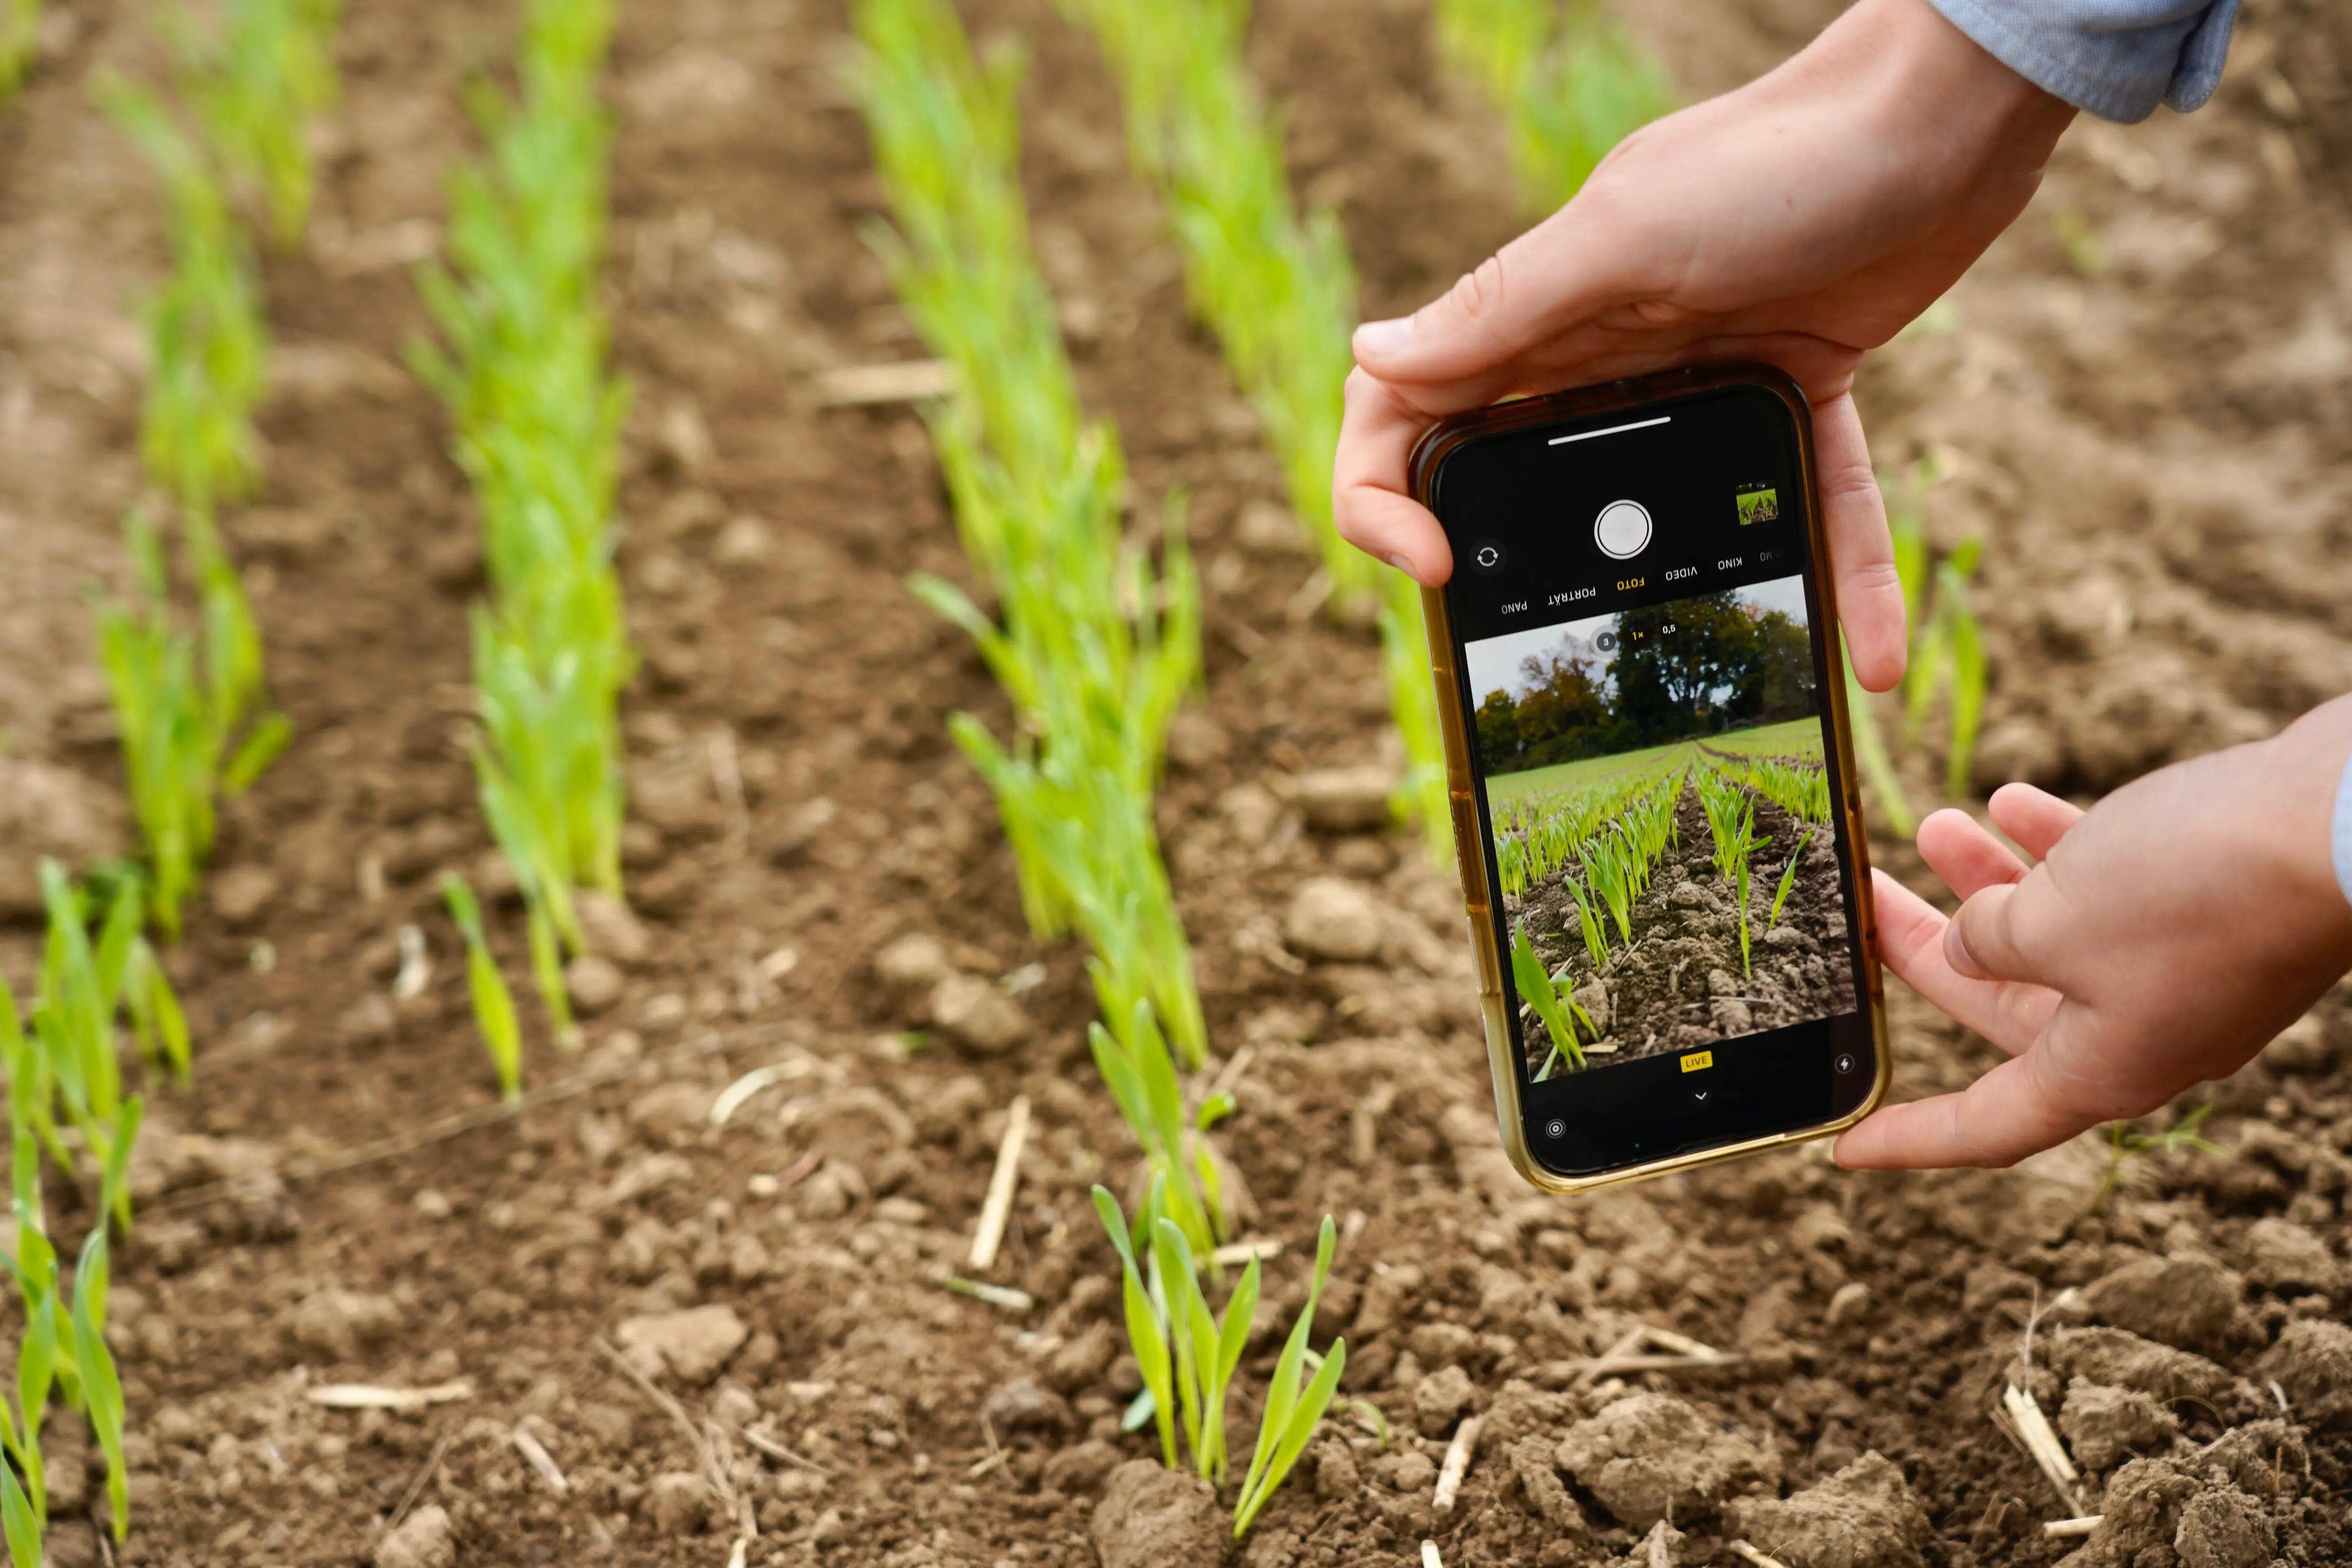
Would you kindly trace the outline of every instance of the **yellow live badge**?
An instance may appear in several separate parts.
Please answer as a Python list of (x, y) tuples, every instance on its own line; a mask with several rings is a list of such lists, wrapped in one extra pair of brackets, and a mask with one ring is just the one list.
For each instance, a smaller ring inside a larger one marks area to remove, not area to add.
[(1713, 1065), (1712, 1054), (1708, 1051), (1699, 1051), (1682, 1057), (1680, 1064), (1683, 1073), (1688, 1073), (1707, 1068)]

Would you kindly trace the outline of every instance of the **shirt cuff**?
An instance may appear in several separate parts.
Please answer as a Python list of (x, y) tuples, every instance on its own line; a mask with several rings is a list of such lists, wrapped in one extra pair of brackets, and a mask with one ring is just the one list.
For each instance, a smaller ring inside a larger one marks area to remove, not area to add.
[(2184, 112), (2209, 100), (2221, 79), (2239, 0), (1929, 0), (1944, 16), (1979, 46), (2043, 89), (2095, 116), (2128, 123), (2146, 119), (2161, 102)]
[(2339, 781), (2331, 823), (2331, 850), (2333, 865), (2337, 882), (2348, 901), (2352, 901), (2352, 759), (2348, 759)]

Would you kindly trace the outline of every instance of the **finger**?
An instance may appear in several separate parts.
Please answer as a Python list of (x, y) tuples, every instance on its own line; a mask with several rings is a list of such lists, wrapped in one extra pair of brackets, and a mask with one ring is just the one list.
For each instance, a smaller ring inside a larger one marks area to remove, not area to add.
[(2027, 874), (2027, 863), (1962, 810), (1945, 808), (1933, 813), (1920, 824), (1916, 839), (1922, 857), (1959, 899), (1966, 900), (1984, 889), (2014, 882)]
[(1406, 318), (1364, 323), (1353, 337), (1357, 363), (1384, 381), (1447, 388), (1446, 400), (1467, 407), (1508, 392), (1509, 368), (1515, 360), (1570, 327), (1633, 297), (1624, 282), (1627, 257), (1654, 254), (1657, 242), (1639, 231), (1656, 226), (1640, 215), (1601, 211), (1606, 197), (1591, 186), (1586, 195), (1508, 243), (1439, 298)]
[(2086, 814), (2083, 808), (2030, 784), (2014, 783), (1998, 788), (1989, 801), (1990, 814), (1999, 827), (2036, 860), (2045, 858), (2061, 837)]
[(1889, 690), (1902, 676), (1906, 659), (1906, 611), (1884, 503), (1873, 472), (1865, 436), (1851, 394), (1843, 392), (1813, 404), (1812, 410), (1823, 517), (1840, 619), (1854, 675), (1867, 690)]
[(1849, 1169), (2004, 1167), (2067, 1141), (2105, 1119), (2102, 1109), (2078, 1103), (2048, 1071), (2046, 1052), (2032, 1051), (1994, 1067), (1964, 1091), (1884, 1108), (1843, 1135), (1834, 1148), (1836, 1163)]
[(1410, 494), (1410, 458), (1415, 443), (1436, 421), (1359, 369), (1348, 376), (1341, 431), (1334, 460), (1333, 493), (1334, 521), (1341, 536), (1357, 547), (1400, 568), (1427, 586), (1440, 586), (1452, 575), (1451, 548), (1436, 519)]
[(1967, 898), (1945, 934), (1946, 959), (1957, 973), (1970, 977), (2053, 984), (2063, 912), (2047, 872), (2038, 868), (2018, 882), (1986, 888)]
[(1939, 911), (1882, 871), (1873, 874), (1881, 957), (1886, 966), (1938, 1010), (2011, 1056), (2022, 1051), (2043, 1032), (2060, 1003), (2059, 994), (2042, 986), (1965, 977), (1953, 970), (1945, 957), (1943, 943), (1948, 920)]

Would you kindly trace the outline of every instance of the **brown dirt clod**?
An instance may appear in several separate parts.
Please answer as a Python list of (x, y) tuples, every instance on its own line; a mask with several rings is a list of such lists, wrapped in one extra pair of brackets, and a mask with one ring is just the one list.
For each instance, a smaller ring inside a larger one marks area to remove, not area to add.
[(1228, 1560), (1230, 1526), (1207, 1482), (1146, 1460), (1133, 1460), (1114, 1470), (1092, 1515), (1090, 1534), (1103, 1568), (1219, 1568)]
[(1920, 1568), (1931, 1522), (1897, 1466), (1872, 1450), (1823, 1481), (1786, 1500), (1738, 1499), (1727, 1510), (1727, 1526), (1795, 1568)]

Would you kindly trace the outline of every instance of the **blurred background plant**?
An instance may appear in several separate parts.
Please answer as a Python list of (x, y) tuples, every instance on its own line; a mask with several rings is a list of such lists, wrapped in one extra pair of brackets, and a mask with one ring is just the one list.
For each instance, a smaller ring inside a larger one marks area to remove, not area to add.
[(1132, 160), (1160, 193), (1182, 255), (1192, 310), (1216, 335), (1232, 374), (1258, 413), (1282, 468), (1289, 508), (1319, 548), (1324, 564), (1307, 598), (1323, 597), (1343, 618), (1370, 617), (1380, 626), (1393, 720), (1403, 742), (1407, 765), (1394, 799), (1400, 815), (1419, 824), (1438, 862), (1453, 853), (1443, 748), (1418, 585), (1381, 566), (1339, 538), (1331, 511), (1332, 465), (1357, 316), (1356, 275), (1333, 211), (1319, 206), (1302, 213), (1291, 192), (1279, 124), (1266, 113), (1241, 52), (1250, 8), (1244, 0), (1066, 0), (1066, 10), (1094, 31), (1121, 84)]

